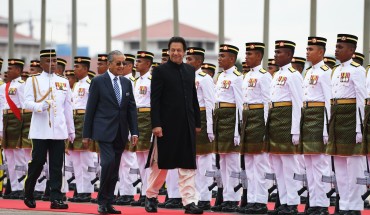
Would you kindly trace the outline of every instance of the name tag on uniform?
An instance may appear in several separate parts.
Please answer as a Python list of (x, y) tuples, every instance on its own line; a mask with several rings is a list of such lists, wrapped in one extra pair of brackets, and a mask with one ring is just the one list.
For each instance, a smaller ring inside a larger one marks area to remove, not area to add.
[(61, 90), (65, 91), (66, 89), (66, 83), (56, 82), (55, 81), (55, 86), (57, 90)]
[(18, 88), (9, 88), (8, 94), (11, 95), (16, 95), (17, 89)]
[(221, 88), (225, 89), (229, 89), (230, 85), (231, 85), (231, 81), (229, 80), (224, 80), (222, 83)]
[(84, 96), (85, 94), (85, 88), (79, 88), (78, 91), (78, 96)]
[(340, 82), (349, 82), (350, 78), (350, 73), (344, 72), (342, 72), (340, 76)]
[(287, 78), (288, 77), (283, 76), (279, 76), (277, 80), (277, 85), (279, 85), (284, 86), (286, 82)]
[(250, 78), (248, 82), (248, 87), (256, 87), (257, 79), (253, 78)]
[(309, 84), (312, 85), (316, 85), (318, 80), (318, 75), (311, 75), (310, 78)]
[(146, 95), (147, 91), (147, 86), (140, 86), (139, 89), (139, 94), (144, 95)]

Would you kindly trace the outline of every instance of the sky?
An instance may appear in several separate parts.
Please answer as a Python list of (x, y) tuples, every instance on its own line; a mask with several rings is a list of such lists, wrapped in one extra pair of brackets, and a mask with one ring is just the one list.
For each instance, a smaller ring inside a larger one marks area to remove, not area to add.
[[(317, 36), (328, 38), (327, 49), (327, 55), (334, 55), (337, 33), (347, 33), (357, 35), (359, 38), (357, 51), (363, 52), (363, 45), (364, 0), (317, 0)], [(270, 0), (270, 32), (269, 41), (270, 45), (268, 57), (273, 57), (274, 41), (282, 39), (296, 42), (296, 56), (305, 57), (305, 50), (309, 33), (310, 9), (310, 0)], [(225, 37), (230, 39), (227, 43), (238, 46), (240, 50), (245, 49), (245, 42), (263, 42), (263, 14), (264, 0), (225, 0)], [(77, 7), (78, 37), (77, 42), (78, 46), (88, 46), (90, 50), (90, 56), (105, 52), (105, 0), (77, 0)], [(179, 21), (186, 24), (217, 34), (218, 30), (218, 0), (179, 0)], [(71, 21), (72, 0), (47, 0), (47, 20), (46, 37), (48, 41), (59, 43), (70, 43), (70, 39), (68, 27)], [(112, 37), (141, 27), (141, 0), (111, 0)], [(41, 0), (14, 0), (14, 21), (26, 22), (18, 27), (16, 31), (29, 35), (29, 27), (27, 23), (28, 19), (33, 19), (35, 39), (40, 37)], [(147, 25), (156, 23), (173, 18), (173, 0), (147, 0)], [(0, 0), (0, 16), (8, 17), (8, 0)], [(122, 43), (112, 42), (112, 49), (122, 49)], [(237, 56), (241, 59), (245, 58), (244, 50)]]

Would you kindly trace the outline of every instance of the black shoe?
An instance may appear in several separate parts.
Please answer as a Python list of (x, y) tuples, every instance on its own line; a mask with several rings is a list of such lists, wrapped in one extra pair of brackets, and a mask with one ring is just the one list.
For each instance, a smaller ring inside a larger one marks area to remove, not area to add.
[(14, 191), (10, 192), (10, 193), (3, 196), (3, 199), (18, 199), (19, 191)]
[(76, 203), (77, 202), (90, 202), (91, 200), (91, 194), (89, 193), (79, 193), (77, 197), (74, 199)]
[(55, 200), (51, 202), (50, 208), (53, 209), (68, 209), (68, 204), (65, 203), (61, 200)]
[(118, 205), (130, 205), (130, 203), (134, 201), (134, 197), (130, 195), (123, 195), (125, 196), (121, 196), (116, 199), (115, 204)]
[(139, 201), (133, 201), (129, 204), (132, 206), (144, 206), (142, 205), (143, 203), (145, 207), (145, 202), (146, 196), (139, 196), (141, 197), (137, 200)]
[(36, 203), (34, 199), (32, 198), (25, 197), (24, 200), (24, 204), (29, 208), (35, 208), (36, 207)]
[(194, 202), (189, 204), (184, 207), (185, 209), (185, 214), (203, 214), (203, 210), (196, 206)]
[(361, 215), (361, 211), (357, 210), (349, 210), (347, 214), (345, 215)]
[(121, 214), (121, 211), (116, 210), (112, 205), (107, 205), (106, 208), (108, 213), (111, 214)]
[(105, 214), (109, 214), (108, 211), (107, 207), (104, 205), (99, 205), (98, 208), (98, 213), (102, 215)]
[(245, 209), (244, 213), (247, 214), (267, 214), (268, 209), (266, 204), (260, 203), (254, 203), (254, 205), (252, 207), (248, 208)]
[(43, 192), (39, 191), (34, 191), (33, 195), (35, 200), (42, 200)]
[(158, 203), (158, 207), (161, 208), (165, 208), (166, 204), (170, 203), (175, 200), (173, 199), (175, 198), (168, 198), (168, 199), (161, 203)]
[(297, 209), (297, 205), (289, 205), (287, 206), (282, 210), (278, 212), (278, 215), (297, 215), (298, 211)]
[(156, 213), (157, 211), (157, 206), (158, 202), (156, 198), (154, 197), (152, 198), (146, 198), (145, 203), (145, 210), (150, 213)]
[(79, 202), (80, 200), (80, 196), (81, 198), (80, 194), (77, 194), (77, 195), (67, 199), (69, 200), (67, 201), (72, 202)]
[(211, 207), (210, 202), (211, 201), (198, 201), (198, 206), (197, 204), (198, 208), (199, 208), (203, 210), (210, 210)]
[(97, 198), (93, 198), (89, 201), (92, 203), (95, 204), (99, 203), (98, 202)]
[(236, 212), (236, 211), (238, 208), (238, 202), (236, 201), (228, 201), (224, 207), (222, 208), (222, 212)]
[(165, 206), (165, 208), (170, 209), (179, 209), (183, 208), (182, 199), (180, 198), (175, 198), (173, 199), (172, 200), (172, 201), (167, 203)]
[(42, 202), (43, 201), (50, 201), (50, 196), (45, 194), (41, 197)]
[(269, 200), (267, 201), (272, 202), (276, 202), (277, 197), (277, 193), (271, 193), (269, 197)]
[(244, 207), (240, 207), (240, 206), (237, 208), (235, 212), (239, 213), (244, 214), (246, 209), (248, 209), (254, 206), (255, 203), (247, 203)]
[(211, 211), (217, 212), (221, 212), (223, 207), (224, 207), (229, 203), (226, 201), (224, 202), (223, 202), (219, 205), (215, 205), (211, 207)]

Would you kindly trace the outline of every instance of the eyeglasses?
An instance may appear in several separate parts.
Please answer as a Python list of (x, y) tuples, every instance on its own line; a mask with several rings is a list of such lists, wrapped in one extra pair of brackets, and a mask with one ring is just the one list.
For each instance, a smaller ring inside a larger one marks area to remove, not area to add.
[(128, 64), (124, 61), (120, 62), (116, 62), (115, 65), (118, 66), (122, 66), (120, 65), (125, 66)]

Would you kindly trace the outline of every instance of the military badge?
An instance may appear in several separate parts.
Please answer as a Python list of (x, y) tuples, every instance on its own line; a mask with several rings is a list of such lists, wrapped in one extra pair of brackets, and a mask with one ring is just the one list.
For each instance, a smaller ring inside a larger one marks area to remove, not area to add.
[(55, 81), (55, 86), (57, 90), (61, 90), (65, 91), (66, 89), (66, 83), (56, 82)]
[(9, 88), (8, 95), (16, 95), (17, 89), (18, 88)]
[(283, 76), (279, 76), (277, 81), (277, 85), (279, 85), (284, 86), (286, 82), (287, 78), (288, 77)]
[(342, 72), (340, 76), (340, 82), (349, 82), (350, 78), (350, 73), (344, 72)]
[(253, 78), (250, 78), (248, 82), (248, 87), (256, 87), (257, 79)]
[(139, 94), (144, 95), (146, 95), (147, 91), (147, 86), (140, 86), (139, 89)]
[(78, 91), (78, 96), (82, 96), (81, 97), (85, 95), (85, 88), (79, 88)]
[(230, 85), (231, 85), (231, 81), (229, 80), (224, 80), (222, 83), (222, 84), (221, 88), (225, 89), (229, 89)]
[(311, 75), (310, 77), (309, 84), (312, 85), (316, 85), (318, 80), (318, 75)]

